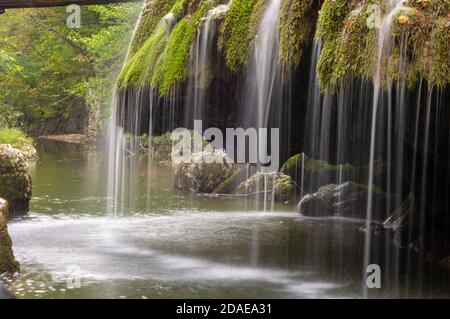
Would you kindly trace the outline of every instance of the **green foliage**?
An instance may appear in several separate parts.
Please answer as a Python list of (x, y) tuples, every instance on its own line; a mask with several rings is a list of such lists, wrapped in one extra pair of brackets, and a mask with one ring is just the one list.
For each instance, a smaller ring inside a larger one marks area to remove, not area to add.
[(224, 52), (226, 62), (229, 69), (236, 72), (244, 66), (246, 66), (248, 62), (252, 42), (257, 30), (257, 25), (266, 2), (266, 0), (234, 0), (231, 4), (224, 22), (219, 43), (219, 49)]
[(314, 15), (312, 14), (311, 9), (313, 2), (312, 0), (283, 0), (281, 4), (279, 22), (280, 45), (279, 48), (279, 63), (289, 70), (297, 67), (302, 56), (303, 51), (303, 47), (308, 41), (314, 23), (313, 19)]
[(66, 25), (67, 14), (64, 7), (9, 10), (0, 17), (0, 125), (5, 126), (19, 126), (31, 135), (63, 133), (82, 133), (85, 126), (85, 119), (91, 111), (99, 112), (102, 120), (108, 117), (116, 75), (120, 71), (134, 24), (142, 4), (131, 4), (88, 6), (82, 8), (81, 29), (69, 29)]
[(15, 128), (0, 128), (0, 144), (9, 144), (14, 147), (20, 150), (24, 150), (33, 145), (33, 140), (29, 137), (23, 132), (19, 129)]

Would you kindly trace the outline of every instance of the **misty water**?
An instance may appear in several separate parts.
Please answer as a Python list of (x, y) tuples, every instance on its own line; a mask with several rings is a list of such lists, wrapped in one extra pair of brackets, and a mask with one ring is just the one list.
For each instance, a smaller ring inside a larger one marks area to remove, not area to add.
[[(174, 192), (172, 167), (166, 163), (153, 163), (151, 173), (152, 193), (138, 193), (136, 199), (138, 210), (117, 216), (109, 216), (106, 212), (106, 158), (101, 151), (88, 151), (76, 145), (52, 143), (38, 145), (40, 158), (31, 169), (33, 181), (33, 195), (30, 214), (25, 217), (13, 219), (9, 226), (16, 256), (22, 267), (22, 272), (11, 279), (11, 288), (19, 297), (74, 298), (241, 298), (312, 298), (361, 297), (364, 233), (359, 230), (364, 221), (334, 218), (330, 219), (315, 219), (302, 217), (296, 213), (295, 205), (281, 205), (269, 212), (254, 210), (252, 202), (242, 198), (215, 198), (198, 195), (185, 195)], [(369, 291), (370, 297), (448, 297), (450, 292), (440, 289), (446, 285), (435, 270), (431, 270), (429, 277), (418, 287), (412, 277), (390, 286), (389, 278), (383, 277), (382, 288)], [(69, 289), (66, 281), (79, 277), (82, 287)], [(147, 183), (146, 171), (136, 172), (141, 183)], [(385, 241), (384, 234), (374, 234), (379, 244)], [(151, 202), (151, 208), (138, 204)], [(385, 247), (394, 247), (389, 240)]]

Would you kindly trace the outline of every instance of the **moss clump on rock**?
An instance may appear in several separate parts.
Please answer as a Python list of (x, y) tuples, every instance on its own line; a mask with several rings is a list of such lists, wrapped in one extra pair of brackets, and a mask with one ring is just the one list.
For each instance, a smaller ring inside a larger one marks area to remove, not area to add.
[(119, 77), (118, 84), (119, 87), (135, 87), (148, 86), (158, 90), (160, 95), (164, 95), (168, 93), (171, 88), (175, 83), (185, 80), (189, 72), (188, 66), (190, 47), (196, 33), (197, 27), (201, 19), (212, 6), (211, 1), (196, 1), (189, 3), (185, 0), (180, 0), (172, 6), (169, 12), (160, 18), (158, 23), (152, 29), (152, 31), (145, 40), (140, 42), (140, 48), (133, 51)]
[(196, 33), (197, 27), (201, 19), (211, 7), (211, 2), (205, 1), (200, 6), (192, 15), (185, 16), (174, 28), (168, 37), (167, 44), (164, 55), (161, 56), (161, 60), (157, 62), (152, 78), (151, 83), (152, 87), (157, 87), (162, 95), (165, 95), (175, 83), (185, 80), (189, 72), (188, 67), (190, 47)]
[(183, 2), (178, 0), (150, 0), (146, 2), (138, 25), (131, 44), (130, 51), (130, 56), (133, 56), (143, 45), (152, 34), (160, 22), (160, 21), (171, 9), (175, 4)]
[(219, 48), (224, 54), (226, 63), (229, 69), (235, 72), (239, 71), (243, 67), (245, 67), (248, 63), (254, 37), (256, 34), (262, 12), (267, 0), (234, 0), (231, 4), (221, 30), (221, 36), (218, 44)]
[[(381, 57), (381, 65), (388, 65), (387, 71), (380, 74), (380, 83), (385, 86), (392, 81), (406, 83), (409, 88), (413, 88), (417, 84), (420, 77), (424, 78), (430, 86), (445, 87), (450, 81), (449, 71), (450, 67), (450, 21), (448, 15), (450, 8), (450, 3), (445, 0), (428, 1), (410, 0), (404, 10), (399, 10), (397, 16), (393, 18), (391, 33), (392, 40), (391, 51)], [(387, 8), (382, 0), (360, 0), (356, 1), (336, 0), (326, 0), (320, 10), (316, 33), (316, 39), (321, 42), (322, 48), (317, 67), (319, 81), (322, 91), (335, 91), (346, 79), (354, 77), (365, 79), (375, 77), (377, 57), (377, 34), (378, 30), (375, 26), (371, 27), (369, 23), (374, 14), (373, 5), (377, 5), (385, 16)]]
[(367, 1), (359, 2), (355, 5), (351, 6), (349, 1), (336, 0), (338, 1), (325, 1), (319, 13), (319, 17), (316, 34), (316, 39), (322, 43), (321, 53), (317, 67), (319, 83), (323, 91), (333, 91), (340, 85), (343, 80), (354, 75), (361, 78), (370, 78), (374, 71), (376, 35), (376, 29), (368, 27), (368, 20), (371, 13), (369, 9), (374, 1)]
[(297, 67), (303, 54), (303, 47), (309, 40), (314, 21), (314, 15), (311, 9), (312, 9), (313, 0), (282, 0), (280, 11), (279, 22), (279, 63), (286, 68), (285, 69), (290, 70)]
[(8, 217), (8, 205), (6, 200), (0, 198), (0, 274), (5, 273), (14, 273), (19, 271), (20, 267), (19, 263), (15, 259), (12, 249), (12, 242), (10, 237), (8, 233), (7, 225)]
[[(300, 191), (307, 192), (313, 191), (320, 185), (338, 182), (340, 178), (345, 181), (353, 179), (356, 175), (357, 169), (348, 163), (333, 165), (323, 160), (319, 160), (310, 158), (304, 153), (299, 153), (288, 159), (282, 166), (280, 171), (284, 174), (291, 176), (300, 188), (299, 189)], [(301, 187), (305, 188), (302, 191)]]

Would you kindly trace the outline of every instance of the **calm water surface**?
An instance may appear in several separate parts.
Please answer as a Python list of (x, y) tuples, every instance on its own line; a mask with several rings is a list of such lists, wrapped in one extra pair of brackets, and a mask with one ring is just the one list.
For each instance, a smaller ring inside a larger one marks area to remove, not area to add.
[[(135, 193), (136, 209), (119, 216), (108, 216), (106, 212), (107, 198), (106, 157), (100, 152), (88, 152), (74, 145), (46, 143), (39, 146), (40, 160), (32, 166), (33, 197), (29, 216), (12, 220), (9, 226), (16, 256), (22, 266), (22, 273), (12, 278), (11, 287), (18, 296), (28, 298), (301, 298), (349, 298), (361, 296), (364, 235), (359, 229), (362, 221), (343, 219), (309, 219), (301, 217), (295, 212), (295, 203), (275, 207), (273, 211), (254, 210), (255, 202), (239, 198), (214, 198), (179, 194), (173, 191), (173, 174), (170, 165), (153, 165), (151, 172), (152, 193)], [(383, 276), (383, 287), (368, 294), (373, 297), (448, 297), (449, 292), (440, 277), (432, 276), (418, 284), (412, 279), (403, 280), (399, 270)], [(396, 251), (390, 241), (381, 234), (376, 236), (374, 251)], [(383, 252), (374, 255), (374, 260), (383, 265), (393, 260)], [(147, 183), (147, 171), (134, 172), (139, 181)], [(66, 284), (68, 280), (76, 284), (79, 280), (81, 287), (72, 288)]]

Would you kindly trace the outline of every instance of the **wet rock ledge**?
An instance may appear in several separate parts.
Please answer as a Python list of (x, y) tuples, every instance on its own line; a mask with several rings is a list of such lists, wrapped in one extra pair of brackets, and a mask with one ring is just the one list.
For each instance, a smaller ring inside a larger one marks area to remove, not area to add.
[(7, 273), (13, 273), (19, 271), (20, 265), (15, 259), (12, 249), (12, 242), (8, 232), (7, 226), (8, 216), (8, 204), (6, 200), (0, 198), (0, 274)]

